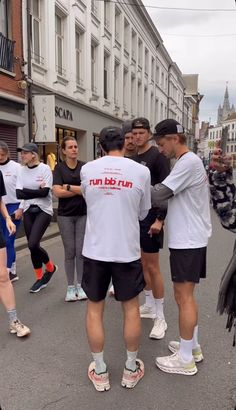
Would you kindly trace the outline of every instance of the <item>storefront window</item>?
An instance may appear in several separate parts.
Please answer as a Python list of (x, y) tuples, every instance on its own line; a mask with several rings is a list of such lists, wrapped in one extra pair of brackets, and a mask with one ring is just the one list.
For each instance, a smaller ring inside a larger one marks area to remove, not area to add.
[(94, 159), (96, 159), (101, 157), (105, 154), (104, 153), (102, 150), (99, 140), (99, 134), (95, 134), (94, 132), (93, 136), (94, 142)]

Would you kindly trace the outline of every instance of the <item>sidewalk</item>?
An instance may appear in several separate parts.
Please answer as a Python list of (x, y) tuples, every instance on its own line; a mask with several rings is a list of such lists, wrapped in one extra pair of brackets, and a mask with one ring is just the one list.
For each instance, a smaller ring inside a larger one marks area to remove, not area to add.
[[(42, 239), (42, 242), (46, 240), (50, 239), (59, 235), (59, 230), (57, 222), (51, 222), (44, 235)], [(15, 247), (16, 251), (19, 251), (27, 247), (27, 243), (26, 236), (22, 236), (24, 237), (17, 238), (15, 242)]]

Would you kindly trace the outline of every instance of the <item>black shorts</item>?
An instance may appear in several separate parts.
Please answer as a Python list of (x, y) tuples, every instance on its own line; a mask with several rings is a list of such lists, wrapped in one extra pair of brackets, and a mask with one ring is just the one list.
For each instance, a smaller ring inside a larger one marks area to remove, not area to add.
[(202, 248), (188, 249), (170, 249), (170, 265), (172, 281), (175, 282), (181, 282), (179, 283), (188, 282), (199, 283), (200, 278), (206, 278), (206, 254), (207, 248), (203, 246)]
[(158, 253), (160, 249), (164, 248), (163, 247), (164, 235), (163, 229), (161, 230), (159, 234), (152, 235), (152, 238), (148, 233), (152, 224), (155, 222), (156, 218), (156, 213), (150, 213), (150, 211), (146, 218), (142, 221), (140, 221), (140, 246), (143, 252), (148, 253)]
[(6, 246), (5, 238), (4, 237), (1, 226), (0, 227), (0, 249), (5, 248)]
[(107, 262), (95, 260), (84, 257), (84, 266), (82, 282), (81, 286), (90, 300), (94, 302), (98, 302), (105, 299), (111, 279), (114, 286), (115, 294), (115, 299), (119, 301), (127, 301), (135, 297), (144, 289), (145, 283), (143, 275), (142, 267), (140, 259), (129, 263), (123, 263)]

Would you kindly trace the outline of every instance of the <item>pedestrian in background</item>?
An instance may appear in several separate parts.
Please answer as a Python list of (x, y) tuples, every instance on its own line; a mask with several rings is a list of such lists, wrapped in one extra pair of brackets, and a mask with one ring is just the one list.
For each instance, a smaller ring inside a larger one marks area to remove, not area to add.
[[(0, 225), (0, 299), (7, 311), (9, 318), (9, 327), (10, 333), (14, 334), (18, 337), (23, 337), (30, 334), (30, 329), (19, 321), (17, 314), (15, 299), (14, 290), (11, 282), (9, 276), (6, 265), (6, 245), (2, 230)], [(0, 170), (0, 212), (2, 216), (6, 222), (6, 227), (10, 235), (15, 234), (16, 228), (14, 223), (13, 223), (5, 205), (2, 199), (2, 197), (6, 195), (6, 192), (3, 177)]]
[(68, 302), (87, 299), (87, 297), (81, 286), (83, 267), (82, 248), (83, 244), (86, 220), (86, 204), (84, 198), (74, 191), (80, 186), (80, 172), (84, 162), (78, 160), (78, 146), (75, 138), (68, 136), (63, 139), (60, 149), (63, 161), (56, 165), (53, 176), (53, 193), (59, 199), (58, 206), (58, 215), (57, 220), (61, 235), (64, 248), (65, 258), (64, 264), (67, 281), (67, 290), (65, 300)]
[(206, 254), (208, 239), (211, 234), (211, 227), (209, 203), (209, 192), (207, 176), (201, 159), (189, 150), (186, 144), (186, 138), (183, 127), (176, 120), (168, 119), (156, 124), (154, 137), (163, 154), (168, 158), (173, 158), (177, 160), (169, 175), (159, 184), (155, 185), (152, 194), (152, 202), (155, 206), (168, 199), (168, 245), (170, 252), (170, 266), (175, 298), (179, 311), (179, 324), (180, 342), (176, 341), (170, 342), (168, 348), (174, 355), (156, 358), (156, 366), (165, 372), (188, 375), (193, 375), (198, 371), (195, 362), (203, 361), (203, 355), (198, 340), (198, 310), (194, 295), (195, 286), (201, 278), (206, 278)]
[[(18, 148), (18, 151), (21, 152), (22, 166), (18, 175), (16, 187), (16, 195), (19, 200), (24, 200), (23, 213), (24, 228), (27, 239), (36, 278), (37, 279), (30, 289), (30, 293), (36, 293), (46, 287), (51, 278), (58, 268), (52, 261), (45, 249), (41, 247), (40, 242), (45, 232), (51, 221), (53, 213), (51, 187), (52, 189), (52, 173), (49, 166), (39, 161), (38, 148), (36, 144), (32, 143), (26, 143), (22, 148)], [(43, 273), (43, 264), (47, 268)]]
[(20, 171), (21, 165), (18, 163), (10, 159), (10, 153), (8, 145), (4, 141), (0, 141), (0, 169), (2, 173), (6, 190), (6, 194), (2, 199), (6, 206), (8, 214), (10, 215), (16, 227), (16, 232), (10, 235), (6, 225), (6, 222), (2, 215), (0, 215), (0, 220), (2, 229), (6, 244), (7, 256), (7, 268), (10, 280), (13, 282), (19, 279), (18, 275), (16, 271), (16, 260), (15, 243), (16, 233), (20, 225), (23, 213), (22, 209), (20, 207), (20, 202), (16, 196), (16, 184), (17, 176)]

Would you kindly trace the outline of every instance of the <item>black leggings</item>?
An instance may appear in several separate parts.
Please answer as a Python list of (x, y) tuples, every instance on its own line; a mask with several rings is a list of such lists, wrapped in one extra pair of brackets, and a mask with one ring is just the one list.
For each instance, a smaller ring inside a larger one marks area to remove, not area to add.
[(40, 245), (40, 241), (42, 237), (50, 223), (52, 216), (42, 211), (36, 213), (32, 213), (28, 209), (24, 214), (24, 226), (25, 232), (28, 242), (28, 247), (31, 253), (31, 258), (34, 269), (42, 268), (43, 263), (45, 264), (49, 262), (49, 257), (47, 253)]

